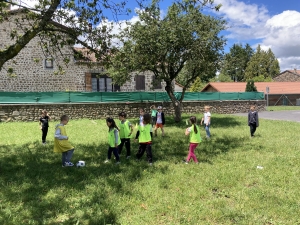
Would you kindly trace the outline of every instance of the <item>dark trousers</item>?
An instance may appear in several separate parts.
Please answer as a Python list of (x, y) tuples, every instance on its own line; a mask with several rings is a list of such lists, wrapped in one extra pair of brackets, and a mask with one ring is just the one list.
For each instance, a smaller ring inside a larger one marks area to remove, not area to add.
[(152, 121), (151, 125), (152, 123), (152, 128), (156, 123), (156, 117), (153, 117), (152, 115)]
[(42, 142), (45, 143), (46, 143), (46, 138), (48, 131), (48, 127), (42, 127)]
[(109, 147), (108, 150), (108, 158), (110, 161), (112, 154), (113, 153), (115, 157), (117, 162), (121, 159), (119, 159), (118, 148), (114, 147)]
[(138, 151), (136, 155), (137, 159), (140, 159), (143, 155), (146, 150), (147, 158), (148, 162), (151, 163), (152, 163), (152, 145), (151, 143), (149, 144), (140, 143), (139, 146), (139, 147)]
[(74, 151), (74, 149), (70, 149), (72, 150), (69, 150), (65, 152), (62, 153), (62, 165), (64, 166), (66, 162), (70, 162), (71, 159)]
[(125, 143), (125, 147), (127, 151), (127, 155), (125, 156), (129, 156), (131, 155), (130, 142), (130, 138), (121, 138), (121, 142), (118, 148), (118, 151), (119, 155), (120, 155), (124, 145)]
[(254, 134), (256, 130), (256, 123), (251, 123), (249, 124), (250, 128), (250, 132), (251, 136), (254, 136)]

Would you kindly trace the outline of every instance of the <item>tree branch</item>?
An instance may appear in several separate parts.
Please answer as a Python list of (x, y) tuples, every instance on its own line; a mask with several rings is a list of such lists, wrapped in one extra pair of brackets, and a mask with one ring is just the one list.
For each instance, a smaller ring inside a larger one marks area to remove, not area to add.
[(34, 38), (37, 34), (43, 30), (45, 26), (47, 26), (59, 4), (60, 4), (60, 0), (53, 0), (52, 3), (48, 9), (43, 15), (41, 20), (37, 23), (21, 37), (18, 39), (16, 43), (10, 46), (6, 50), (0, 51), (0, 67), (1, 69), (5, 62), (14, 57)]

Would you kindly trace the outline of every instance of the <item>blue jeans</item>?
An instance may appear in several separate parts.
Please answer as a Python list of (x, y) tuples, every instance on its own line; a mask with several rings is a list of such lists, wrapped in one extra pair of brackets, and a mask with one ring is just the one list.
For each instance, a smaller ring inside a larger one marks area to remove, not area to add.
[(117, 162), (120, 161), (119, 157), (118, 148), (109, 147), (108, 150), (108, 158), (110, 161), (112, 154), (113, 153), (115, 157)]
[(71, 159), (74, 151), (74, 149), (70, 149), (72, 150), (69, 150), (65, 152), (62, 153), (62, 165), (65, 165), (66, 162), (70, 162)]
[(204, 127), (206, 132), (206, 137), (209, 137), (209, 139), (211, 135), (210, 132), (210, 128), (209, 130), (210, 126), (211, 125), (206, 125), (205, 123)]

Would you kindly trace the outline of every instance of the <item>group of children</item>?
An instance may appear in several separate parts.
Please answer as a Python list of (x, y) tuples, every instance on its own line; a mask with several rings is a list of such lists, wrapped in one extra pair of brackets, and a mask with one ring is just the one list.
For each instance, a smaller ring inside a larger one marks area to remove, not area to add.
[[(139, 161), (146, 151), (146, 154), (149, 165), (152, 165), (153, 160), (152, 157), (152, 142), (153, 132), (151, 131), (155, 125), (154, 132), (157, 137), (157, 129), (160, 128), (164, 137), (164, 132), (165, 116), (160, 105), (156, 110), (156, 106), (150, 106), (151, 114), (145, 113), (144, 109), (140, 109), (139, 125), (137, 125), (137, 132), (134, 139), (139, 141), (139, 148), (136, 157)], [(107, 159), (103, 162), (108, 163), (111, 159), (113, 153), (116, 160), (116, 164), (120, 164), (120, 155), (125, 144), (126, 151), (126, 157), (128, 160), (131, 156), (131, 146), (130, 141), (133, 136), (134, 125), (127, 120), (126, 112), (119, 113), (119, 122), (117, 125), (113, 118), (107, 118), (106, 123), (108, 127), (108, 145)], [(64, 126), (68, 123), (69, 119), (68, 115), (62, 115), (60, 124), (56, 125), (54, 139), (54, 152), (62, 153), (62, 167), (75, 166), (71, 161), (71, 159), (75, 148), (69, 143), (67, 134)], [(195, 149), (202, 140), (200, 134), (200, 129), (197, 124), (197, 120), (195, 116), (191, 116), (189, 119), (190, 126), (185, 131), (185, 135), (189, 136), (189, 149), (188, 156), (184, 161), (187, 165), (192, 158), (195, 163), (199, 163), (195, 153)], [(255, 106), (251, 106), (248, 116), (248, 124), (250, 128), (251, 137), (253, 137), (255, 131), (258, 126), (258, 114), (255, 110)], [(206, 133), (206, 138), (210, 139), (211, 135), (210, 133), (211, 115), (209, 106), (204, 106), (204, 115), (199, 124), (204, 125)], [(46, 137), (48, 129), (50, 117), (44, 109), (40, 121), (42, 132), (42, 143), (46, 144)]]

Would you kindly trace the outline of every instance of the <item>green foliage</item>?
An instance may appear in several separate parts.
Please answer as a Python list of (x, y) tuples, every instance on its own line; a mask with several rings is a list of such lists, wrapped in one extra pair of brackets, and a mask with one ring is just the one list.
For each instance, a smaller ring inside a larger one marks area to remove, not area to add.
[[(10, 21), (12, 28), (8, 27), (6, 33), (8, 31), (13, 42), (8, 48), (3, 51), (0, 50), (0, 70), (6, 62), (16, 56), (33, 38), (38, 36), (41, 42), (41, 46), (48, 45), (43, 49), (44, 55), (58, 56), (62, 56), (62, 48), (67, 45), (76, 43), (83, 45), (102, 59), (111, 45), (111, 41), (113, 37), (111, 33), (112, 29), (112, 24), (100, 25), (100, 22), (105, 24), (108, 11), (117, 19), (118, 15), (129, 13), (126, 7), (127, 0), (116, 1), (98, 0), (91, 1), (57, 0), (50, 1), (46, 0), (39, 0), (32, 7), (26, 4), (19, 5), (19, 1), (6, 1), (13, 5), (18, 5), (22, 12), (20, 12), (21, 17)], [(12, 16), (8, 11), (8, 4), (0, 0), (0, 23), (6, 21), (2, 18)], [(140, 9), (144, 9), (143, 4), (145, 0), (138, 0)], [(61, 25), (66, 23), (67, 26)]]
[(190, 88), (189, 89), (190, 92), (198, 92), (200, 91), (205, 87), (206, 83), (202, 82), (200, 78), (198, 76), (192, 84)]
[[(157, 136), (152, 143), (154, 163), (151, 168), (145, 161), (145, 155), (141, 161), (135, 161), (134, 155), (137, 150), (137, 144), (132, 142), (132, 158), (126, 161), (124, 148), (121, 154), (121, 165), (103, 163), (107, 156), (107, 127), (104, 120), (70, 120), (66, 128), (70, 141), (76, 148), (72, 162), (83, 160), (87, 163), (85, 168), (61, 168), (61, 155), (53, 152), (54, 128), (58, 121), (50, 123), (46, 147), (41, 144), (41, 133), (37, 122), (0, 123), (0, 166), (1, 170), (0, 183), (0, 205), (1, 211), (0, 224), (80, 224), (84, 225), (119, 224), (125, 225), (156, 224), (174, 225), (187, 224), (295, 224), (299, 223), (299, 167), (299, 142), (294, 134), (300, 132), (300, 126), (296, 122), (261, 120), (255, 138), (249, 139), (249, 129), (245, 117), (213, 114), (211, 131), (213, 136), (209, 141), (204, 138), (197, 148), (195, 152), (200, 163), (186, 165), (181, 162), (188, 154), (188, 138), (184, 136), (185, 122), (174, 124), (171, 118), (167, 116), (166, 137)], [(201, 136), (205, 137), (205, 130), (201, 128)], [(204, 115), (195, 114), (199, 120)], [(272, 132), (275, 130), (283, 130), (286, 132)], [(260, 165), (264, 169), (256, 169)], [(182, 117), (187, 120), (188, 115)]]
[(221, 73), (219, 74), (213, 78), (209, 80), (211, 81), (209, 82), (233, 82), (233, 81), (230, 76), (231, 75)]
[(273, 81), (271, 77), (269, 77), (265, 78), (263, 75), (259, 75), (259, 76), (254, 77), (250, 80), (253, 80), (255, 82), (272, 82)]
[(225, 76), (226, 76), (226, 82), (228, 81), (227, 77), (229, 76), (232, 81), (245, 81), (245, 72), (247, 65), (247, 64), (250, 60), (252, 56), (254, 51), (253, 50), (250, 46), (249, 44), (246, 44), (244, 48), (241, 44), (235, 44), (230, 48), (230, 52), (226, 54), (222, 63), (221, 74)]
[[(219, 63), (222, 55), (221, 51), (225, 43), (224, 37), (220, 36), (220, 31), (225, 30), (225, 20), (202, 14), (203, 5), (199, 5), (194, 1), (187, 1), (181, 2), (175, 2), (169, 7), (165, 16), (161, 18), (161, 12), (157, 1), (153, 1), (151, 5), (145, 10), (138, 11), (140, 21), (133, 24), (129, 24), (129, 27), (122, 32), (118, 39), (124, 40), (123, 47), (115, 52), (108, 70), (110, 74), (118, 84), (122, 84), (131, 78), (133, 72), (142, 71), (151, 71), (157, 79), (164, 80), (166, 84), (165, 88), (174, 106), (178, 106), (178, 101), (175, 97), (172, 82), (180, 76), (180, 83), (184, 86), (183, 93), (179, 102), (184, 98), (184, 92), (197, 77), (207, 81), (214, 76), (219, 67)], [(180, 120), (180, 112), (176, 110), (176, 118)]]
[(248, 80), (246, 86), (245, 92), (257, 92), (257, 89), (255, 85), (253, 80)]
[(256, 50), (256, 51), (249, 62), (245, 71), (245, 78), (248, 79), (252, 79), (260, 76), (267, 80), (269, 80), (280, 73), (280, 69), (278, 60), (276, 59), (274, 54), (273, 53), (270, 48), (266, 51), (262, 50), (259, 44)]

